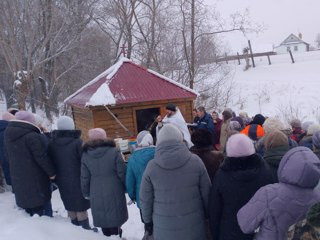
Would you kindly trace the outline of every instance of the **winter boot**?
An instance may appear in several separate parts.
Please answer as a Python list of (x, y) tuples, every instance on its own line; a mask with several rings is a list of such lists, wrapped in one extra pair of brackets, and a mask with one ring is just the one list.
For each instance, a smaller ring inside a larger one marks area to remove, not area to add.
[(79, 226), (79, 223), (77, 218), (73, 219), (71, 219), (71, 223), (76, 226)]
[(89, 230), (93, 230), (94, 232), (98, 232), (98, 229), (94, 227), (95, 228), (91, 228), (90, 223), (89, 225), (89, 220), (87, 217), (87, 219), (80, 221), (78, 221), (79, 226), (80, 226), (84, 229)]

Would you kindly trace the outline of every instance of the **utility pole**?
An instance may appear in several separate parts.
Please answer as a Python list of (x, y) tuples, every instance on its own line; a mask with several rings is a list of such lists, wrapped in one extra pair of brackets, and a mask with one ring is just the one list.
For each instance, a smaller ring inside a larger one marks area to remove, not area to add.
[(253, 67), (255, 68), (255, 64), (253, 54), (251, 43), (251, 42), (249, 39), (248, 41), (250, 52), (251, 58)]

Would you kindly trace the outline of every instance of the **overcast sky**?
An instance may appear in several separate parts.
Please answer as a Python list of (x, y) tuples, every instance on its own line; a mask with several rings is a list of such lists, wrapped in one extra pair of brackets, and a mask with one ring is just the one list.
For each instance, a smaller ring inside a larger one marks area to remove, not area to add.
[[(251, 19), (260, 23), (264, 23), (267, 29), (256, 37), (256, 35), (252, 36), (248, 36), (256, 45), (273, 44), (277, 46), (291, 33), (298, 35), (299, 31), (303, 34), (303, 40), (313, 45), (314, 44), (317, 33), (320, 33), (320, 0), (206, 0), (209, 5), (215, 5), (222, 16), (225, 18), (232, 13), (238, 11), (244, 11), (247, 7), (250, 11)], [(224, 36), (224, 40), (229, 43), (230, 48), (234, 51), (238, 51), (244, 47), (247, 42), (247, 38), (240, 34), (228, 34)]]

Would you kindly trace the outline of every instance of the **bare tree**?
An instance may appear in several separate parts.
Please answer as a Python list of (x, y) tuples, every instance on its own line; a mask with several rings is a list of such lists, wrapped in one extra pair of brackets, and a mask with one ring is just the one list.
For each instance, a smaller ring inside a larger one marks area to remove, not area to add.
[(301, 111), (301, 106), (297, 105), (297, 104), (292, 98), (285, 103), (279, 103), (278, 106), (278, 111), (277, 111), (280, 118), (284, 123), (288, 123), (288, 124), (294, 119), (300, 119), (301, 121), (305, 120), (306, 117), (304, 116), (303, 115)]
[(137, 0), (101, 0), (99, 8), (96, 9), (94, 18), (96, 22), (100, 27), (109, 37), (112, 41), (113, 45), (113, 57), (115, 62), (119, 59), (121, 52), (119, 51), (122, 46), (124, 46), (127, 48), (126, 55), (129, 58), (131, 58), (133, 46), (133, 34), (135, 22), (134, 21), (134, 14), (137, 4)]
[(140, 56), (142, 57), (142, 63), (148, 68), (153, 68), (160, 73), (161, 69), (158, 57), (160, 52), (156, 52), (159, 45), (162, 39), (161, 38), (164, 29), (161, 23), (165, 21), (166, 17), (160, 13), (166, 10), (162, 7), (166, 4), (166, 1), (162, 1), (150, 0), (143, 1), (139, 0), (139, 7), (134, 13), (135, 20), (137, 25), (137, 32), (135, 35), (139, 49)]
[[(47, 80), (49, 90), (54, 78), (55, 59), (65, 53), (73, 49), (81, 34), (91, 20), (93, 7), (96, 1), (95, 0), (85, 1), (78, 1), (74, 0), (68, 1), (36, 0), (4, 0), (0, 2), (0, 49), (12, 74), (16, 72), (24, 70), (28, 73), (23, 76), (22, 83), (17, 90), (17, 100), (21, 108), (25, 108), (25, 102), (29, 95), (35, 84), (35, 74), (43, 74)], [(51, 118), (50, 113), (48, 96), (44, 94), (42, 99), (46, 108), (47, 117)]]
[(93, 24), (82, 33), (80, 41), (76, 48), (60, 56), (56, 61), (56, 69), (57, 75), (55, 84), (50, 93), (50, 94), (54, 95), (59, 92), (59, 100), (66, 98), (71, 93), (80, 88), (89, 81), (96, 77), (100, 73), (106, 70), (112, 63), (114, 59), (111, 53), (111, 39), (105, 35), (105, 34), (97, 25)]
[(262, 113), (262, 104), (265, 103), (269, 103), (270, 101), (270, 94), (268, 90), (268, 88), (269, 87), (265, 86), (261, 89), (258, 90), (254, 93), (254, 97), (255, 95), (257, 102), (258, 100), (259, 112)]

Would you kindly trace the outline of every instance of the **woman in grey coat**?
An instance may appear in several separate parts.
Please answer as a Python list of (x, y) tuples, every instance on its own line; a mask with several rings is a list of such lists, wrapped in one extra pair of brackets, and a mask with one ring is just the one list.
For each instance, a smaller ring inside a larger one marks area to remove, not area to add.
[(175, 240), (179, 239), (188, 240), (202, 240), (206, 239), (206, 231), (205, 222), (211, 183), (208, 174), (204, 165), (200, 158), (189, 151), (183, 140), (183, 136), (180, 130), (175, 126), (171, 124), (166, 124), (160, 131), (158, 136), (155, 156), (154, 160), (150, 161), (143, 175), (140, 192), (140, 205), (143, 219), (145, 223), (153, 223), (153, 234), (154, 240)]
[(84, 145), (83, 150), (81, 170), (81, 184), (82, 192), (85, 198), (90, 199), (90, 203), (92, 211), (94, 225), (97, 227), (101, 227), (103, 234), (107, 236), (116, 235), (122, 235), (121, 225), (122, 225), (128, 220), (128, 215), (125, 194), (125, 184), (126, 166), (122, 158), (120, 153), (116, 148), (113, 140), (108, 140), (105, 131), (100, 128), (97, 128), (89, 130), (89, 141)]

